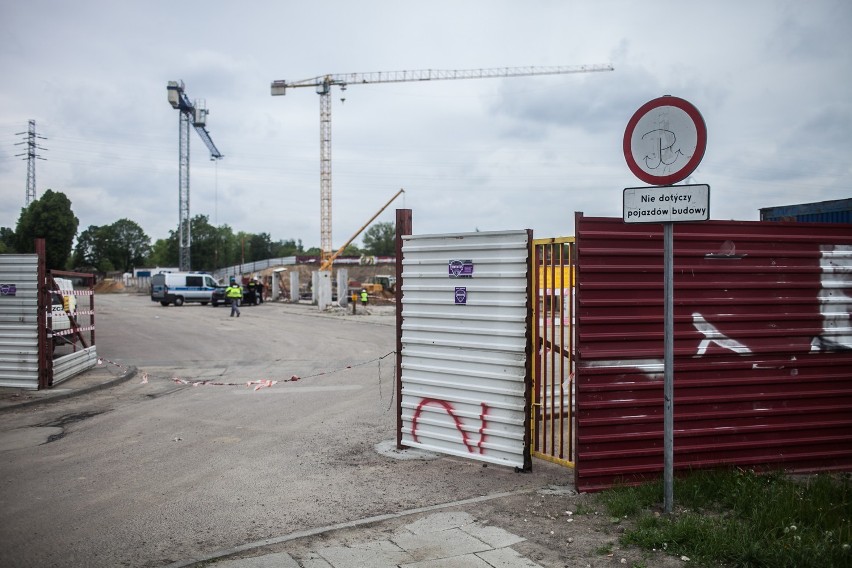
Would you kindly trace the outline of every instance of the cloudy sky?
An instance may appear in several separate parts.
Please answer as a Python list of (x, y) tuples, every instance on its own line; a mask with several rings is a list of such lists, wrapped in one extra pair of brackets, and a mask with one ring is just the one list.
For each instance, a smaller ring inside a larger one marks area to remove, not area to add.
[(627, 168), (621, 145), (628, 120), (643, 103), (667, 93), (686, 99), (700, 110), (709, 131), (705, 158), (688, 181), (711, 186), (711, 219), (758, 220), (760, 207), (852, 197), (852, 2), (847, 0), (699, 1), (432, 0), (428, 2), (377, 0), (182, 1), (34, 0), (0, 4), (0, 225), (14, 227), (25, 202), (27, 167), (20, 155), (28, 120), (35, 119), (43, 150), (36, 169), (37, 197), (49, 188), (67, 194), (80, 221), (80, 230), (126, 218), (137, 221), (154, 241), (178, 225), (178, 112), (167, 103), (166, 82), (183, 79), (188, 97), (206, 101), (209, 133), (225, 158), (214, 163), (199, 136), (191, 132), (191, 212), (238, 231), (269, 232), (273, 239), (302, 239), (305, 247), (320, 246), (319, 99), (312, 88), (294, 89), (281, 98), (269, 95), (272, 80), (296, 81), (327, 74), (381, 71), (612, 64), (613, 72), (353, 86), (332, 96), (333, 244), (339, 247), (401, 187), (407, 191), (378, 220), (394, 221), (394, 207), (412, 208), (415, 234), (531, 228), (537, 237), (573, 235), (573, 215), (621, 217), (623, 188), (644, 185)]

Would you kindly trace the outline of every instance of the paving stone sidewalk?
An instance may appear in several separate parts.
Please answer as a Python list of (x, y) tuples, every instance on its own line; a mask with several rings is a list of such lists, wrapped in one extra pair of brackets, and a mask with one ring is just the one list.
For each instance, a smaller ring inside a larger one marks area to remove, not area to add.
[(525, 539), (498, 527), (482, 523), (466, 512), (439, 512), (428, 515), (401, 527), (385, 538), (355, 541), (345, 545), (314, 546), (300, 552), (282, 552), (249, 558), (224, 560), (208, 565), (217, 568), (541, 568), (539, 564), (523, 557), (511, 547)]

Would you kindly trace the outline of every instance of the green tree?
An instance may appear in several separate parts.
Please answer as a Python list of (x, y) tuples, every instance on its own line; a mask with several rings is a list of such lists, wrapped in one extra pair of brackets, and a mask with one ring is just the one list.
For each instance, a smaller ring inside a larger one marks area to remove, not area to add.
[[(228, 265), (233, 255), (232, 232), (228, 226), (215, 227), (209, 223), (209, 216), (199, 214), (190, 219), (191, 242), (190, 247), (190, 264), (192, 270), (203, 271), (211, 271), (217, 268)], [(179, 265), (179, 243), (178, 230), (169, 231), (169, 237), (165, 239), (158, 239), (152, 247), (148, 259), (148, 263), (157, 266), (168, 266), (175, 267)]]
[(273, 244), (272, 251), (272, 257), (277, 258), (286, 257), (304, 254), (304, 252), (301, 239), (297, 240), (290, 239), (288, 240), (280, 240)]
[(240, 230), (235, 236), (237, 247), (236, 252), (236, 256), (234, 264), (241, 264), (251, 262), (251, 240), (252, 234)]
[(340, 256), (361, 256), (364, 252), (360, 249), (354, 244), (351, 243), (342, 251)]
[(226, 225), (222, 225), (217, 228), (217, 268), (228, 266), (232, 266), (240, 262), (240, 242), (230, 226)]
[(103, 226), (90, 225), (87, 229), (81, 232), (77, 239), (77, 243), (74, 249), (74, 256), (73, 265), (77, 270), (96, 271), (103, 270), (108, 267), (101, 266), (108, 257), (109, 241), (109, 226)]
[(129, 272), (135, 267), (144, 263), (151, 250), (150, 239), (136, 222), (126, 219), (120, 219), (112, 224), (105, 226), (90, 226), (79, 235), (74, 252), (74, 266), (78, 268), (103, 272), (118, 270)]
[(171, 234), (169, 238), (157, 240), (152, 247), (148, 260), (148, 265), (163, 267), (175, 267), (179, 265), (178, 244), (176, 233), (170, 232)]
[(220, 263), (219, 255), (220, 245), (219, 233), (218, 229), (209, 223), (209, 216), (198, 214), (190, 220), (191, 238), (190, 262), (192, 270), (211, 271), (219, 267)]
[(151, 251), (150, 239), (138, 224), (128, 219), (121, 219), (109, 226), (109, 259), (116, 268), (130, 273), (134, 267), (142, 265)]
[(14, 253), (16, 250), (16, 238), (15, 231), (8, 227), (0, 227), (0, 254)]
[(72, 250), (72, 246), (79, 222), (72, 210), (70, 200), (62, 193), (48, 189), (41, 198), (32, 202), (27, 208), (23, 209), (16, 228), (16, 251), (23, 253), (30, 253), (35, 252), (35, 238), (44, 238), (46, 250), (46, 265), (48, 269), (66, 269)]
[(246, 262), (252, 262), (264, 260), (273, 257), (272, 252), (273, 244), (271, 240), (271, 236), (267, 233), (260, 233), (251, 235), (248, 242), (246, 258)]
[(363, 253), (376, 256), (389, 256), (395, 254), (395, 245), (396, 233), (394, 223), (384, 222), (386, 223), (377, 223), (369, 227), (366, 231), (363, 238)]

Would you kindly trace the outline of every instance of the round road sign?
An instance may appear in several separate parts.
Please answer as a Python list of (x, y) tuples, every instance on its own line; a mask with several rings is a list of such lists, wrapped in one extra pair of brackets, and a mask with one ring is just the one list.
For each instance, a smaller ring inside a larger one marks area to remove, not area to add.
[(703, 157), (706, 148), (707, 136), (705, 123), (700, 113), (692, 104), (681, 98), (670, 96), (664, 96), (650, 101), (638, 109), (629, 121), (624, 135), (623, 148), (625, 158), (630, 169), (640, 180), (653, 185), (670, 185), (686, 179), (696, 168)]

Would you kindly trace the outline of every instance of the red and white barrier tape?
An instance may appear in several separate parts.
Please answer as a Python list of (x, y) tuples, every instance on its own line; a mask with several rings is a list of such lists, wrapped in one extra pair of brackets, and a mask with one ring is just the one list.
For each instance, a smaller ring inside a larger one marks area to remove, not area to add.
[[(396, 352), (392, 351), (380, 357), (363, 362), (347, 365), (341, 368), (324, 371), (304, 376), (293, 375), (288, 379), (267, 379), (251, 380), (243, 382), (229, 382), (210, 380), (189, 380), (174, 376), (169, 379), (177, 384), (190, 385), (194, 387), (205, 386), (245, 386), (251, 388), (255, 391), (265, 388), (269, 388), (280, 383), (295, 382), (307, 378), (311, 378), (331, 374), (345, 370), (369, 364), (378, 361), (380, 365), (382, 360)], [(141, 384), (149, 384), (149, 374), (143, 371)]]
[(95, 293), (91, 290), (86, 289), (80, 290), (76, 290), (58, 289), (53, 291), (61, 294), (65, 296), (71, 296), (69, 295), (80, 296), (91, 296)]
[(102, 357), (97, 358), (97, 366), (101, 366), (105, 364), (110, 364), (119, 368), (123, 370), (123, 371), (127, 371), (127, 367), (119, 363), (111, 361)]
[(81, 326), (76, 328), (57, 331), (51, 331), (51, 336), (62, 336), (69, 335), (73, 334), (77, 332), (91, 331), (95, 329), (95, 326)]

